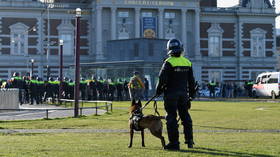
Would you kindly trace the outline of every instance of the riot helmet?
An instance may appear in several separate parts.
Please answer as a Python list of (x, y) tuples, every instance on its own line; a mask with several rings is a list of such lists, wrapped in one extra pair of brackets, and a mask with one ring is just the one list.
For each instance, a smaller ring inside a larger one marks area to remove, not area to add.
[(19, 77), (19, 73), (18, 72), (14, 72), (13, 75), (13, 77)]
[(168, 50), (167, 54), (169, 55), (180, 56), (183, 51), (184, 51), (183, 45), (181, 43), (178, 39), (170, 39), (167, 43), (167, 52)]

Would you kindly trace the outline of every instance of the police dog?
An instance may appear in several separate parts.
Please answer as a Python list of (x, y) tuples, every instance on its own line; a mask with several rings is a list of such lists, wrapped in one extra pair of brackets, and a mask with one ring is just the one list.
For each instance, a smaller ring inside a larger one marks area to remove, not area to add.
[(161, 119), (165, 119), (165, 117), (161, 116), (150, 115), (144, 116), (142, 112), (142, 105), (140, 100), (139, 99), (137, 103), (135, 100), (133, 100), (130, 109), (130, 118), (129, 122), (130, 132), (130, 142), (128, 146), (130, 148), (132, 147), (132, 143), (133, 139), (134, 131), (141, 131), (142, 143), (142, 147), (145, 147), (144, 138), (144, 129), (148, 128), (150, 130), (151, 134), (160, 139), (161, 141), (161, 142), (163, 149), (165, 145), (165, 141), (163, 136), (162, 135), (163, 126), (161, 120)]

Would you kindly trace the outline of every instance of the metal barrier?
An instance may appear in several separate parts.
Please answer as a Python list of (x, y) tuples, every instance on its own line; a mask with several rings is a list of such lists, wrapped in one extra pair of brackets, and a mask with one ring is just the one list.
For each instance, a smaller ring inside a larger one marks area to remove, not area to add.
[(0, 109), (19, 109), (19, 89), (0, 89)]
[[(103, 101), (99, 100), (91, 101), (83, 100), (79, 100), (79, 103), (80, 101), (83, 108), (85, 102), (86, 103), (93, 103), (95, 104), (95, 108), (98, 108), (98, 103), (104, 103), (104, 105), (102, 106), (106, 107), (107, 113), (109, 109), (110, 106), (110, 111), (112, 112), (113, 110), (112, 105), (112, 101)], [(67, 107), (67, 102), (70, 102), (72, 107), (73, 105), (75, 100), (69, 99), (60, 99), (61, 102), (64, 102), (64, 106)], [(97, 114), (97, 109), (96, 111), (96, 116)]]
[[(51, 109), (53, 108), (43, 109), (14, 109), (8, 108), (6, 109), (0, 109), (0, 113), (2, 111), (39, 111), (37, 112), (45, 111), (46, 113), (46, 119), (49, 119), (49, 111), (60, 110), (74, 110), (74, 108), (55, 108)], [(107, 113), (109, 112), (109, 107), (110, 109), (111, 107), (110, 112), (112, 112), (112, 103), (109, 103), (101, 106), (89, 107), (83, 107), (79, 108), (80, 112), (79, 116), (80, 114), (82, 117), (82, 113), (83, 109), (95, 109), (95, 115), (99, 115), (96, 113), (98, 113), (98, 109), (103, 108), (105, 108)]]

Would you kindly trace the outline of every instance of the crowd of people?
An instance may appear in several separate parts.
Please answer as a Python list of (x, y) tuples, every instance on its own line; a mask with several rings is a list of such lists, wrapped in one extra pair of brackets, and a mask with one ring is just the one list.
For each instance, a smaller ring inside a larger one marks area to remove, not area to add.
[(244, 83), (240, 84), (233, 82), (225, 82), (221, 83), (213, 81), (208, 82), (210, 83), (203, 84), (200, 86), (198, 85), (199, 87), (197, 91), (197, 97), (202, 96), (208, 96), (211, 98), (220, 97), (224, 98), (228, 98), (245, 97), (253, 97), (252, 89), (253, 87), (254, 82), (251, 80), (249, 81), (245, 81)]
[[(104, 100), (117, 101), (130, 100), (131, 96), (136, 92), (132, 92), (137, 89), (139, 91), (137, 97), (143, 99), (147, 99), (148, 95), (149, 83), (147, 78), (138, 80), (144, 85), (139, 88), (135, 86), (135, 83), (133, 83), (133, 76), (130, 81), (119, 79), (114, 80), (110, 79), (97, 78), (93, 77), (92, 79), (88, 79), (86, 80), (82, 78), (80, 80), (80, 99), (85, 100)], [(25, 76), (20, 77), (19, 73), (14, 73), (12, 78), (6, 81), (0, 80), (0, 88), (15, 88), (19, 89), (19, 98), (20, 104), (34, 104), (36, 101), (36, 104), (41, 104), (49, 100), (51, 100), (53, 103), (58, 101), (59, 95), (60, 78), (54, 79), (50, 77), (47, 81), (43, 81), (43, 79), (39, 77), (31, 76), (33, 77)], [(61, 99), (74, 99), (74, 92), (75, 82), (72, 80), (64, 77), (61, 83)]]

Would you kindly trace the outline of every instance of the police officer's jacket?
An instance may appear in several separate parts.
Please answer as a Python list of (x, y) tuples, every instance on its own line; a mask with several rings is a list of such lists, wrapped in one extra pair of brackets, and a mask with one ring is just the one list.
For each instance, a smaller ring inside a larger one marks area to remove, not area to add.
[(167, 58), (162, 66), (159, 76), (159, 81), (157, 87), (158, 88), (162, 88), (165, 97), (183, 96), (187, 96), (188, 95), (191, 97), (193, 97), (195, 93), (195, 82), (193, 74), (192, 65), (192, 63), (186, 58), (182, 56), (178, 57), (170, 56), (172, 57)]

